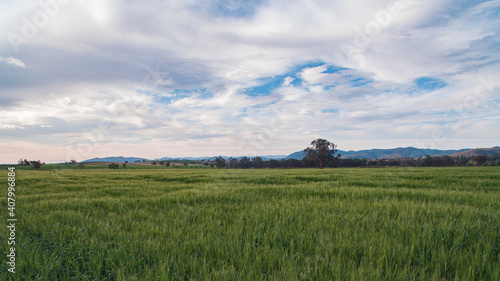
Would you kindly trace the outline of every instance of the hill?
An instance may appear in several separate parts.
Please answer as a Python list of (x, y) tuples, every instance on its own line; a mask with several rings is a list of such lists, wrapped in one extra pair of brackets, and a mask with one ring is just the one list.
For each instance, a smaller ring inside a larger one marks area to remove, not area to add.
[(82, 161), (80, 162), (114, 162), (123, 163), (127, 161), (130, 163), (132, 163), (136, 161), (141, 161), (146, 160), (144, 161), (149, 161), (149, 160), (145, 158), (135, 157), (128, 157), (119, 156), (115, 157), (110, 157), (98, 158), (94, 158)]
[(500, 155), (500, 147), (496, 146), (498, 147), (486, 148), (482, 148), (472, 149), (465, 151), (455, 153), (449, 156), (451, 156), (455, 157), (462, 156), (469, 157), (479, 155), (492, 156), (496, 155)]

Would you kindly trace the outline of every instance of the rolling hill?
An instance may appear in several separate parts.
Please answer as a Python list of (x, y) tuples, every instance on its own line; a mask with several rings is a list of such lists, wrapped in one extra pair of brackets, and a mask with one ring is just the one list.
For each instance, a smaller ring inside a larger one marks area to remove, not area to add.
[(149, 161), (149, 160), (145, 158), (135, 157), (129, 157), (118, 156), (114, 157), (110, 157), (96, 158), (88, 159), (80, 162), (114, 162), (123, 163), (127, 161), (130, 163), (132, 163), (136, 161), (141, 161), (146, 160), (144, 161)]
[(455, 153), (449, 156), (457, 157), (458, 156), (472, 157), (470, 156), (482, 155), (489, 156), (500, 155), (500, 147), (496, 146), (498, 147), (486, 148), (482, 148), (472, 149), (460, 152)]

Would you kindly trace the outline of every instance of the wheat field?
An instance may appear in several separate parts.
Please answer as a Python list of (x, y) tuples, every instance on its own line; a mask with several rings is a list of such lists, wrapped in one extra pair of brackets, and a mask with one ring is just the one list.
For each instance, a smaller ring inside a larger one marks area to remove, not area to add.
[[(500, 169), (495, 167), (339, 169), (280, 169), (246, 170), (177, 168), (171, 169), (158, 167), (112, 170), (105, 168), (86, 169), (16, 170), (17, 257), (15, 274), (8, 272), (6, 262), (1, 263), (0, 270), (4, 280), (500, 280)], [(2, 197), (4, 204), (3, 220), (7, 220), (7, 173), (4, 167), (0, 179), (5, 187)], [(7, 253), (8, 228), (2, 227), (0, 237), (2, 253)]]

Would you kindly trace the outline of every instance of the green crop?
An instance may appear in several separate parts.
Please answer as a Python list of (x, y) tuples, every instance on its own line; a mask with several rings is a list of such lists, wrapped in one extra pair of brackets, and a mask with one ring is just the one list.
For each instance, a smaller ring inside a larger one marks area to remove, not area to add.
[[(1, 280), (411, 280), (500, 280), (500, 169), (496, 167), (424, 168), (231, 170), (205, 169), (136, 169), (57, 169), (46, 171), (17, 170), (16, 181), (17, 248), (16, 273), (7, 272), (6, 261), (8, 229), (3, 226), (0, 232), (0, 247), (4, 261), (0, 265)], [(5, 188), (1, 195), (3, 222), (7, 220), (7, 170), (0, 172), (0, 181)]]

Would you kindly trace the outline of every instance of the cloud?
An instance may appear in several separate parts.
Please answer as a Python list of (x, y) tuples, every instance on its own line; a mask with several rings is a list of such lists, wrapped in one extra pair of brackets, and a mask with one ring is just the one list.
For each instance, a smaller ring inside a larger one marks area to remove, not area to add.
[(290, 86), (291, 84), (291, 83), (296, 79), (289, 76), (287, 76), (284, 80), (282, 86)]
[[(145, 157), (201, 155), (240, 155), (255, 151), (261, 154), (286, 153), (301, 149), (315, 137), (331, 138), (342, 149), (356, 149), (410, 145), (417, 146), (441, 129), (447, 132), (448, 139), (429, 142), (435, 147), (450, 148), (498, 145), (495, 130), (499, 124), (498, 85), (500, 69), (500, 25), (497, 19), (500, 1), (451, 1), (429, 2), (412, 0), (388, 1), (339, 0), (285, 1), (196, 0), (131, 2), (96, 1), (70, 1), (49, 16), (45, 24), (35, 24), (34, 15), (47, 12), (39, 5), (7, 0), (1, 3), (0, 31), (4, 34), (14, 33), (20, 36), (33, 24), (37, 31), (15, 48), (7, 37), (0, 40), (0, 112), (3, 118), (1, 143), (28, 142), (33, 149), (60, 146), (75, 151), (80, 143), (91, 143), (92, 152), (75, 154), (77, 160), (108, 154), (128, 154), (120, 149)], [(17, 145), (4, 161), (15, 161), (25, 151)], [(466, 137), (466, 133), (474, 133), (482, 139)], [(482, 132), (468, 125), (477, 123)], [(63, 160), (67, 156), (64, 151), (57, 158)]]
[(11, 65), (15, 67), (24, 68), (30, 68), (26, 66), (24, 62), (20, 60), (13, 57), (10, 57), (6, 58), (0, 57), (0, 61), (1, 61), (9, 65)]

